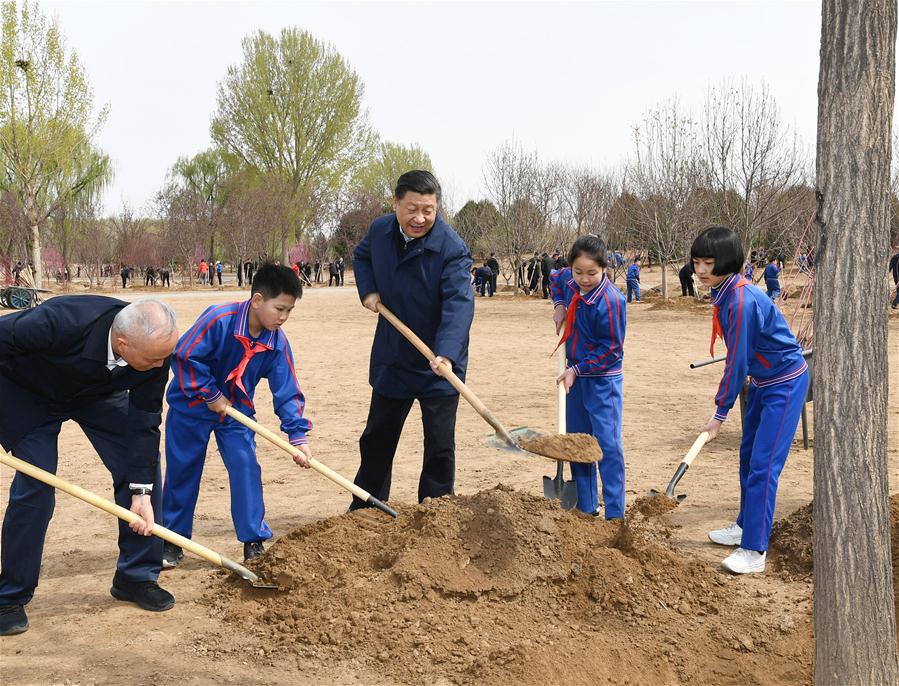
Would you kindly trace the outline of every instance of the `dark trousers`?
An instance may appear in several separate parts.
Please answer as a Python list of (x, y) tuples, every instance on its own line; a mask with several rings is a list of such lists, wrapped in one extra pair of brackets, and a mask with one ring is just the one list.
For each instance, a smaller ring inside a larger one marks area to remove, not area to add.
[[(366, 427), (360, 439), (361, 464), (354, 481), (359, 486), (382, 501), (388, 501), (390, 492), (393, 460), (401, 433), (414, 399), (410, 398), (399, 399), (387, 397), (373, 391)], [(419, 503), (427, 497), (433, 498), (454, 494), (455, 456), (455, 426), (459, 395), (417, 399), (421, 408), (424, 433), (424, 455), (418, 490)], [(355, 497), (349, 509), (358, 509), (367, 505)]]
[(329, 274), (329, 281), (328, 285), (330, 288), (333, 284), (337, 286), (340, 286), (340, 279), (338, 274)]
[(695, 292), (692, 278), (691, 274), (686, 276), (680, 276), (680, 280), (682, 291), (682, 296), (686, 296), (689, 295), (695, 297)]
[(542, 297), (545, 299), (549, 298), (550, 294), (550, 281), (548, 276), (544, 276), (541, 281), (542, 291)]
[[(38, 582), (45, 536), (55, 505), (55, 489), (18, 472), (10, 485), (8, 504), (2, 526), (2, 550), (0, 554), (0, 605), (29, 603)], [(128, 477), (128, 457), (130, 448), (123, 428), (127, 426), (128, 398), (125, 392), (92, 403), (73, 412), (52, 416), (16, 444), (12, 451), (15, 456), (51, 473), (56, 473), (58, 458), (57, 438), (63, 421), (71, 419), (79, 424), (112, 476), (116, 504), (128, 509), (132, 506)], [(161, 568), (163, 540), (155, 536), (145, 537), (133, 532), (125, 522), (118, 520), (118, 541), (120, 553), (117, 565), (118, 576), (133, 582), (156, 580)], [(160, 513), (160, 474), (157, 468), (152, 497), (154, 513)], [(74, 531), (73, 545), (78, 545), (78, 532)]]

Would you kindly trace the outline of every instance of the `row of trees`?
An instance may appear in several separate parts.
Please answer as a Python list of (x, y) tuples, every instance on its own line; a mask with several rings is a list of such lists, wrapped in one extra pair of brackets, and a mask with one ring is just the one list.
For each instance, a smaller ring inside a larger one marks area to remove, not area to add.
[[(73, 261), (86, 266), (114, 262), (191, 266), (204, 257), (234, 262), (265, 256), (288, 261), (296, 254), (318, 262), (349, 254), (375, 216), (389, 209), (394, 180), (409, 168), (434, 169), (423, 149), (379, 140), (362, 106), (364, 88), (358, 75), (332, 47), (295, 28), (284, 29), (278, 37), (260, 31), (244, 38), (242, 62), (229, 68), (219, 84), (216, 108), (209, 123), (213, 146), (193, 156), (176, 159), (151, 205), (140, 209), (122, 207), (115, 216), (99, 216), (99, 198), (113, 178), (109, 158), (91, 142), (106, 116), (106, 107), (94, 116), (92, 92), (74, 52), (66, 50), (58, 28), (42, 16), (35, 4), (3, 3), (3, 34), (0, 60), (0, 143), (0, 255), (22, 254), (26, 245), (38, 278)], [(812, 248), (813, 232), (808, 233), (806, 247), (797, 244), (816, 207), (809, 158), (796, 133), (784, 121), (769, 89), (744, 81), (711, 86), (697, 114), (687, 110), (676, 100), (664, 102), (647, 112), (634, 128), (630, 158), (609, 171), (546, 161), (512, 139), (490, 153), (482, 169), (485, 198), (443, 211), (476, 253), (497, 252), (511, 276), (532, 252), (567, 247), (578, 233), (598, 233), (619, 250), (644, 253), (661, 262), (683, 260), (696, 229), (711, 222), (734, 226), (750, 249), (760, 245), (784, 255)], [(51, 247), (45, 267), (42, 246), (47, 242)]]
[[(109, 158), (92, 143), (107, 114), (105, 106), (95, 115), (92, 90), (75, 52), (67, 49), (58, 27), (33, 3), (3, 2), (0, 73), (0, 256), (20, 255), (26, 246), (39, 285), (45, 273), (73, 261), (86, 265), (111, 261), (138, 264), (173, 263), (187, 267), (203, 256), (237, 260), (267, 255), (288, 261), (292, 253), (316, 253), (323, 260), (330, 251), (341, 216), (377, 203), (382, 212), (396, 176), (411, 167), (431, 168), (430, 158), (416, 146), (406, 147), (381, 140), (372, 129), (362, 105), (364, 88), (358, 75), (331, 46), (296, 28), (286, 28), (276, 37), (261, 31), (244, 38), (242, 63), (229, 67), (218, 88), (217, 105), (210, 124), (213, 147), (194, 156), (177, 159), (151, 205), (136, 213), (126, 206), (114, 217), (99, 216), (99, 197), (113, 179)], [(44, 266), (43, 246), (49, 242), (53, 259)], [(346, 252), (351, 245), (344, 237), (338, 246)]]

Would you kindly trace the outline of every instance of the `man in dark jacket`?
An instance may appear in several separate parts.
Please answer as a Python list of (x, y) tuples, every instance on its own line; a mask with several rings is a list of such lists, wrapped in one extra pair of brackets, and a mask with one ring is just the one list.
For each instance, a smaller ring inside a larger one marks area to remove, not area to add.
[(491, 287), (490, 291), (491, 295), (497, 291), (497, 281), (500, 270), (500, 265), (494, 253), (490, 253), (489, 257), (486, 262), (486, 266), (489, 267), (492, 273), (491, 280)]
[[(389, 497), (393, 459), (407, 414), (416, 398), (421, 409), (424, 434), (424, 460), (418, 488), (418, 499), (453, 494), (455, 470), (455, 424), (459, 395), (441, 375), (445, 363), (464, 381), (467, 364), (469, 333), (474, 310), (470, 273), (472, 261), (468, 248), (452, 228), (437, 216), (441, 188), (431, 172), (409, 171), (398, 180), (393, 201), (395, 213), (376, 218), (355, 251), (353, 264), (358, 292), (363, 305), (376, 313), (381, 301), (434, 351), (437, 357), (431, 364), (384, 318), (378, 320), (371, 356), (369, 380), (373, 390), (366, 427), (360, 439), (361, 464), (354, 482), (383, 501)], [(362, 501), (354, 498), (351, 509), (366, 506)]]
[(682, 297), (690, 296), (695, 297), (695, 292), (693, 280), (694, 269), (692, 260), (688, 258), (684, 265), (679, 269), (679, 278), (682, 290)]
[[(80, 425), (112, 476), (116, 503), (142, 517), (130, 525), (119, 522), (119, 559), (111, 590), (113, 596), (156, 612), (172, 608), (175, 599), (156, 584), (162, 561), (163, 540), (149, 535), (159, 503), (159, 432), (163, 394), (168, 377), (169, 358), (179, 337), (172, 308), (156, 300), (131, 304), (104, 296), (64, 296), (53, 298), (37, 308), (0, 317), (0, 398), (4, 398), (0, 421), (0, 445), (21, 459), (55, 474), (58, 457), (57, 439), (62, 423), (71, 419)], [(29, 627), (24, 607), (31, 599), (38, 582), (44, 540), (54, 507), (54, 488), (20, 473), (12, 481), (3, 522), (0, 558), (0, 636), (21, 633)]]
[(550, 294), (550, 275), (553, 270), (553, 259), (545, 252), (541, 255), (540, 266), (540, 271), (542, 292), (542, 296), (544, 299), (548, 299)]

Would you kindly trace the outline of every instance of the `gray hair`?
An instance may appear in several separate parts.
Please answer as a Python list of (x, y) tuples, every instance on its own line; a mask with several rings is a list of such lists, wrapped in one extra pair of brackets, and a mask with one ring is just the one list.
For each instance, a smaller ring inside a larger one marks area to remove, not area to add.
[(178, 330), (174, 310), (167, 304), (157, 299), (144, 299), (132, 303), (121, 309), (114, 319), (112, 326), (113, 331), (124, 335), (130, 338), (167, 340)]

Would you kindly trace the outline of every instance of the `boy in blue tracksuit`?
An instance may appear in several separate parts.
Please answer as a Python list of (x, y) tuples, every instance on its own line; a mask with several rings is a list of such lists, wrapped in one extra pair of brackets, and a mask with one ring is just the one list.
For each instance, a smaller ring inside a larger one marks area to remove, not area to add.
[(781, 288), (779, 280), (779, 276), (781, 269), (777, 262), (776, 256), (772, 255), (769, 259), (769, 263), (764, 270), (764, 278), (767, 290), (767, 295), (772, 301), (776, 301), (781, 292)]
[(716, 411), (704, 428), (714, 440), (741, 390), (746, 376), (751, 377), (740, 449), (740, 509), (735, 523), (709, 533), (710, 540), (720, 545), (739, 546), (721, 565), (733, 573), (762, 572), (764, 568), (774, 511), (778, 481), (788, 455), (802, 411), (808, 385), (808, 368), (799, 345), (782, 314), (764, 293), (739, 275), (744, 254), (739, 239), (730, 228), (712, 226), (696, 237), (691, 252), (697, 276), (703, 284), (711, 287), (711, 297), (714, 308), (710, 354), (714, 357), (714, 342), (720, 336), (728, 347), (725, 368), (715, 399)]
[(633, 262), (628, 268), (626, 274), (627, 296), (627, 302), (631, 302), (633, 294), (635, 298), (636, 302), (641, 302), (640, 287), (640, 268), (641, 258), (638, 256), (634, 258)]
[[(604, 242), (596, 236), (588, 235), (577, 239), (569, 254), (569, 267), (554, 273), (551, 286), (554, 308), (553, 316), (557, 333), (565, 327), (560, 343), (565, 344), (566, 370), (556, 381), (565, 385), (568, 396), (566, 407), (566, 424), (569, 432), (590, 434), (596, 437), (602, 450), (603, 458), (598, 467), (602, 485), (606, 519), (623, 518), (625, 503), (625, 473), (621, 431), (622, 425), (622, 365), (626, 320), (624, 296), (611, 283), (605, 273), (607, 251)], [(582, 512), (598, 515), (597, 480), (597, 463), (571, 463), (571, 471), (577, 487), (577, 507)]]
[[(297, 275), (289, 267), (266, 264), (256, 272), (249, 301), (211, 306), (180, 339), (172, 357), (173, 378), (166, 394), (169, 409), (166, 420), (166, 466), (163, 493), (163, 525), (190, 539), (209, 435), (214, 432), (217, 445), (229, 475), (232, 518), (238, 539), (244, 543), (244, 559), (253, 559), (263, 552), (262, 542), (273, 536), (265, 518), (260, 466), (257, 461), (254, 436), (250, 429), (221, 413), (230, 405), (252, 418), (255, 412), (253, 398), (257, 382), (266, 377), (283, 431), (302, 454), (293, 458), (297, 464), (308, 468), (311, 455), (306, 438), (313, 425), (303, 416), (305, 400), (299, 385), (289, 342), (281, 329), (303, 291)], [(164, 567), (175, 567), (184, 555), (179, 547), (166, 542), (163, 559)]]

